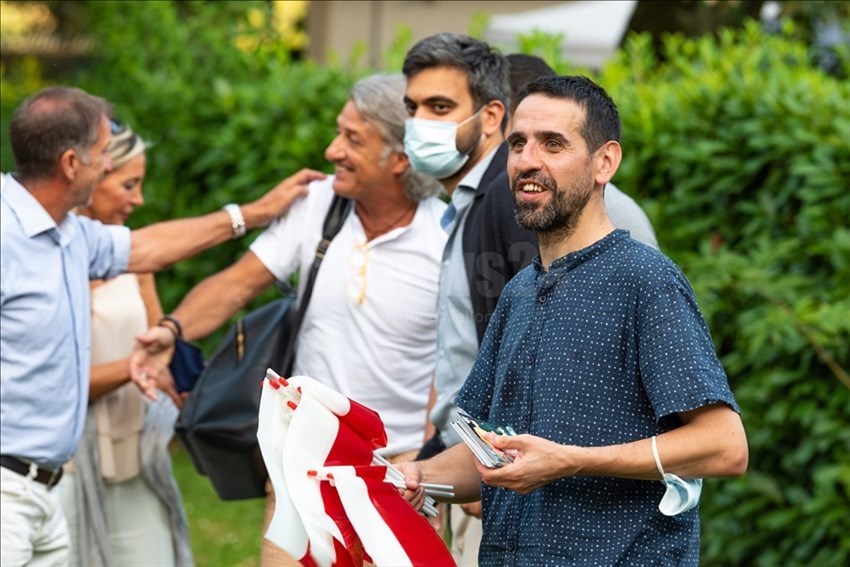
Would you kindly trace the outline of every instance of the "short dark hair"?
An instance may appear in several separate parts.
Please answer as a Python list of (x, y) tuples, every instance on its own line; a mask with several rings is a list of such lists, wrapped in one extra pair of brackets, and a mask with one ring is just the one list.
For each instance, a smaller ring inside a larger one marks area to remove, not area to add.
[(104, 99), (91, 95), (80, 89), (59, 86), (43, 89), (23, 102), (13, 114), (10, 125), (10, 141), (16, 164), (16, 170), (22, 179), (42, 179), (54, 173), (60, 155), (71, 147), (84, 155), (98, 140), (98, 130), (102, 120), (110, 115), (110, 106)]
[(590, 152), (594, 152), (605, 143), (609, 141), (620, 141), (621, 133), (621, 125), (619, 115), (615, 104), (604, 89), (585, 76), (555, 76), (553, 77), (541, 77), (527, 84), (521, 89), (516, 102), (517, 106), (524, 98), (533, 94), (542, 94), (556, 98), (572, 100), (585, 110), (585, 120), (580, 132)]
[(518, 95), (521, 87), (537, 78), (547, 76), (557, 76), (555, 70), (551, 67), (540, 57), (533, 55), (518, 53), (506, 55), (509, 66), (509, 79), (511, 95), (511, 102), (510, 111), (512, 115), (515, 110), (518, 99)]
[[(435, 67), (451, 67), (459, 69), (467, 75), (470, 93), (476, 110), (493, 100), (501, 101), (508, 110), (510, 101), (508, 73), (508, 63), (504, 56), (484, 42), (465, 35), (445, 32), (430, 36), (417, 42), (406, 54), (402, 70), (405, 77), (410, 78), (423, 70)], [(503, 121), (507, 121), (507, 112)]]

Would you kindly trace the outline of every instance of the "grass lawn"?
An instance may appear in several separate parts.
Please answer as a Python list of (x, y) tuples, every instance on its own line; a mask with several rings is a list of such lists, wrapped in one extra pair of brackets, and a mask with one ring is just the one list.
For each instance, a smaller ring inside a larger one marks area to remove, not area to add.
[(175, 441), (172, 452), (174, 474), (182, 493), (190, 528), (191, 544), (196, 565), (200, 567), (256, 567), (259, 563), (259, 553), (264, 505), (263, 499), (256, 499), (233, 501), (221, 501), (206, 476), (198, 475), (187, 453)]

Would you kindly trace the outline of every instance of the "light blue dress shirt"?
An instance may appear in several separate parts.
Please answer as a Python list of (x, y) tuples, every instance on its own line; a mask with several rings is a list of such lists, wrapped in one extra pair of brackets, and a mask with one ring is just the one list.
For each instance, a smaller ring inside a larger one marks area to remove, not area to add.
[(452, 194), (451, 203), (444, 214), (442, 223), (449, 235), (444, 250), (439, 282), (437, 334), (437, 358), (435, 370), (435, 384), (437, 399), (431, 413), (431, 421), (440, 431), (442, 441), (448, 447), (459, 443), (461, 439), (450, 425), (457, 417), (457, 409), (453, 401), (463, 384), (477, 357), (479, 347), (462, 247), (462, 236), (467, 212), (474, 199), (479, 184), (495, 154), (495, 149), (466, 174)]
[(0, 453), (33, 461), (44, 468), (56, 469), (72, 457), (82, 431), (88, 401), (91, 339), (90, 279), (108, 278), (123, 272), (129, 264), (130, 230), (121, 226), (110, 226), (71, 214), (58, 226), (36, 199), (11, 175), (4, 175), (0, 195)]

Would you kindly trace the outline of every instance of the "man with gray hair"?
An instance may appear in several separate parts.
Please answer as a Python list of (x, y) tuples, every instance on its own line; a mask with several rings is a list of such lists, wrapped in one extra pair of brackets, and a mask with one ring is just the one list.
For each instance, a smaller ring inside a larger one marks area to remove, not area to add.
[[(446, 237), (439, 223), (446, 205), (435, 197), (441, 185), (411, 168), (403, 149), (405, 110), (401, 102), (406, 84), (402, 75), (376, 75), (361, 80), (352, 88), (349, 100), (337, 117), (337, 135), (327, 148), (324, 156), (335, 165), (334, 175), (310, 185), (308, 195), (296, 203), (254, 242), (248, 252), (234, 265), (196, 285), (170, 316), (180, 321), (185, 338), (196, 339), (212, 332), (245, 304), (276, 281), (287, 281), (295, 271), (308, 272), (322, 234), (322, 222), (335, 193), (353, 200), (353, 207), (327, 250), (297, 340), (293, 374), (306, 374), (380, 413), (389, 438), (384, 457), (410, 459), (423, 443), (430, 384), (436, 356), (436, 308), (440, 260)], [(138, 352), (141, 365), (160, 368), (170, 355), (173, 334), (161, 328), (151, 328), (144, 339), (150, 343), (147, 353)], [(281, 552), (265, 541), (261, 563), (267, 566)]]

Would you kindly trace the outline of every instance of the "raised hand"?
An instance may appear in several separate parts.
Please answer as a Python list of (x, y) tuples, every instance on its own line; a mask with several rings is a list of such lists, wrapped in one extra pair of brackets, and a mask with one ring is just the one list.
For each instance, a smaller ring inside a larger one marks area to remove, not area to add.
[(264, 226), (268, 224), (274, 219), (284, 213), (292, 204), (295, 200), (306, 195), (308, 191), (307, 187), (310, 182), (326, 178), (326, 174), (312, 169), (304, 168), (283, 180), (257, 200), (242, 206), (242, 210), (249, 227)]

